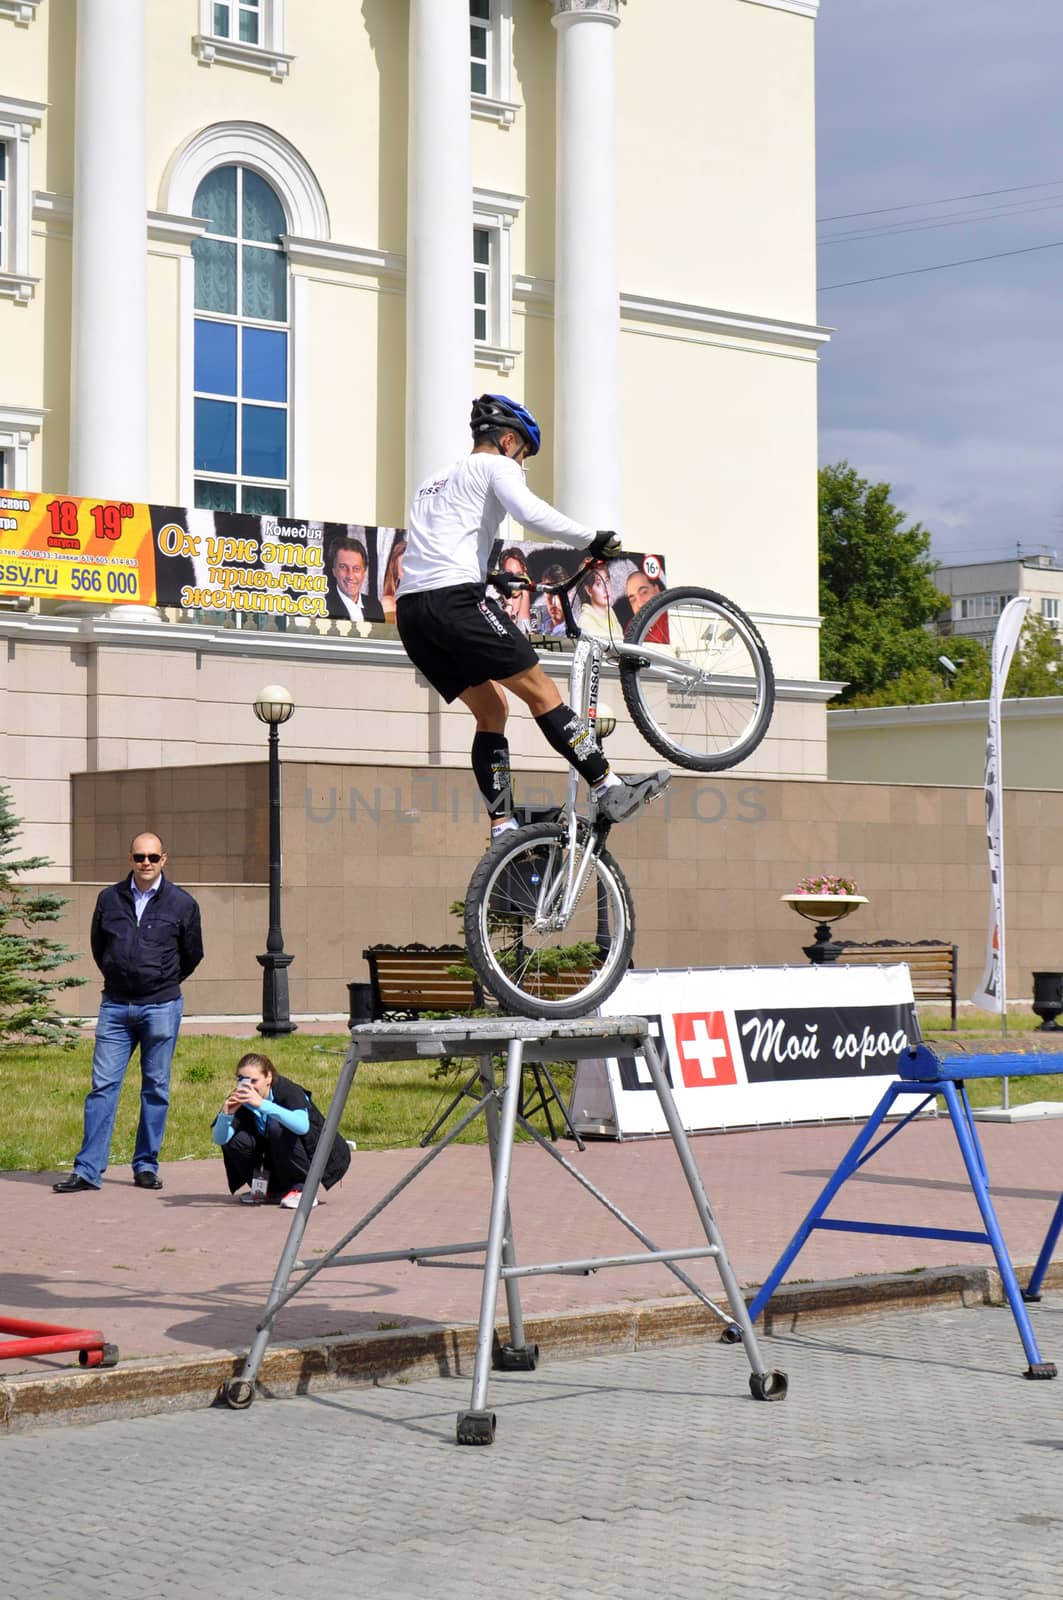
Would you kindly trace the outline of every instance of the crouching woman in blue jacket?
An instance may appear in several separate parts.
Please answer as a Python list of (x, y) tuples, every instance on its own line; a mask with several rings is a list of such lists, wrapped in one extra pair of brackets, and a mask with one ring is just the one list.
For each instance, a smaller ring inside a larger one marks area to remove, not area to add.
[[(251, 1052), (242, 1057), (236, 1067), (237, 1084), (219, 1112), (212, 1129), (213, 1142), (221, 1147), (230, 1193), (248, 1185), (252, 1191), (240, 1197), (243, 1204), (271, 1201), (291, 1210), (296, 1208), (325, 1122), (307, 1090), (277, 1073), (269, 1057)], [(344, 1176), (350, 1164), (351, 1152), (345, 1140), (337, 1133), (322, 1176), (322, 1185), (328, 1190)]]

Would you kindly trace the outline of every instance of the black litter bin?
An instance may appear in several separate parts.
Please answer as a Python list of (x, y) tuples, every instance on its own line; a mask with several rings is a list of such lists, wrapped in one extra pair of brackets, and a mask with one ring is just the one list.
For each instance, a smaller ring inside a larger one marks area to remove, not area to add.
[(349, 999), (349, 1011), (348, 1024), (350, 1028), (373, 1021), (372, 986), (370, 982), (352, 981), (347, 984)]

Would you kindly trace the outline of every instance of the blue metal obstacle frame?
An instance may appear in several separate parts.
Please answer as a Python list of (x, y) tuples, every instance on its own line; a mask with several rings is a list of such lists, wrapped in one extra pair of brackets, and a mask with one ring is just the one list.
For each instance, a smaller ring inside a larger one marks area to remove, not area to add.
[[(1063, 1226), (1063, 1194), (1055, 1211), (1026, 1291), (1020, 1289), (991, 1199), (986, 1166), (965, 1087), (964, 1079), (1063, 1073), (1063, 1054), (1008, 1053), (941, 1056), (921, 1042), (898, 1061), (899, 1079), (890, 1082), (882, 1098), (749, 1307), (751, 1321), (755, 1323), (813, 1230), (899, 1235), (991, 1245), (1029, 1365), (1025, 1376), (1032, 1379), (1055, 1378), (1057, 1365), (1042, 1360), (1025, 1303), (1039, 1300), (1042, 1280)], [(844, 1183), (939, 1096), (943, 1096), (984, 1224), (984, 1232), (829, 1218), (823, 1215)], [(875, 1143), (877, 1133), (899, 1096), (920, 1096), (918, 1104)]]

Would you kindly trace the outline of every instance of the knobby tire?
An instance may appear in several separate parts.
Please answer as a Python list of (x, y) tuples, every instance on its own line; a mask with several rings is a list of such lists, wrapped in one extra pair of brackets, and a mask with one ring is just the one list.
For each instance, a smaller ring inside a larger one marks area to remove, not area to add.
[[(568, 828), (562, 823), (539, 823), (508, 831), (495, 842), (477, 865), (466, 893), (464, 919), (466, 951), (479, 979), (506, 1011), (536, 1019), (568, 1019), (585, 1016), (612, 993), (629, 967), (634, 941), (634, 908), (630, 890), (616, 861), (605, 849), (593, 861), (581, 894), (564, 929), (536, 931), (533, 918), (543, 883), (563, 869), (568, 856)], [(589, 846), (589, 831), (581, 830), (580, 840)]]
[(700, 587), (679, 587), (663, 591), (635, 614), (625, 633), (625, 644), (665, 650), (692, 670), (685, 684), (668, 683), (660, 666), (649, 655), (642, 662), (620, 658), (621, 689), (633, 722), (653, 749), (679, 767), (706, 772), (725, 770), (745, 760), (763, 740), (771, 720), (776, 694), (771, 658), (754, 624), (739, 607), (722, 595)]

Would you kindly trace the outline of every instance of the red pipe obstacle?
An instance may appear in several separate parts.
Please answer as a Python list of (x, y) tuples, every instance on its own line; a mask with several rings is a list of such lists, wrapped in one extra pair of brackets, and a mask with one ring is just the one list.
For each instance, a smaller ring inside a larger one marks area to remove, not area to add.
[(0, 1342), (0, 1359), (34, 1357), (77, 1350), (80, 1365), (86, 1367), (109, 1367), (117, 1364), (119, 1353), (116, 1345), (106, 1343), (100, 1331), (0, 1316), (0, 1334), (15, 1334), (25, 1336)]

